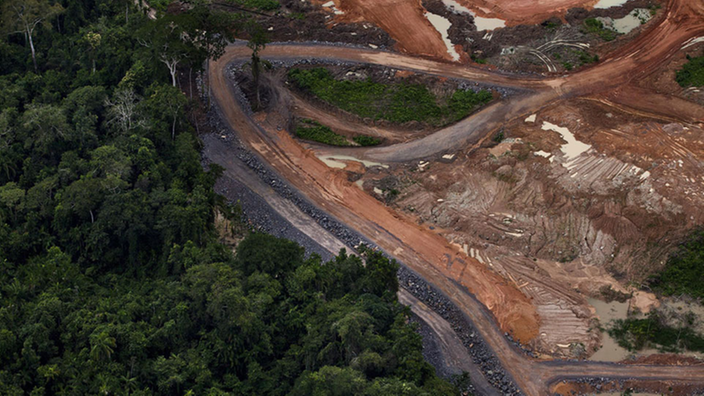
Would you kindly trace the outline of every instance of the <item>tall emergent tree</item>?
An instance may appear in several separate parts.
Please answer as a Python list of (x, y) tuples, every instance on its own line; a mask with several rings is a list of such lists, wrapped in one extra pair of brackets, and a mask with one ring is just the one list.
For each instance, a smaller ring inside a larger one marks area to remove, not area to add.
[(87, 45), (89, 47), (91, 63), (92, 64), (91, 73), (95, 73), (96, 69), (96, 49), (99, 47), (102, 40), (102, 37), (100, 33), (92, 32), (88, 32), (84, 35), (83, 40)]
[(256, 98), (255, 106), (258, 110), (261, 106), (260, 92), (259, 85), (261, 70), (261, 60), (259, 56), (259, 52), (264, 49), (268, 41), (266, 34), (261, 25), (255, 23), (248, 25), (248, 31), (250, 38), (247, 45), (252, 51), (251, 63), (252, 73)]
[[(200, 49), (200, 56), (195, 59), (191, 59), (189, 63), (189, 79), (193, 69), (200, 70), (204, 67), (208, 71), (210, 59), (217, 59), (224, 54), (226, 45), (235, 38), (235, 34), (243, 22), (244, 17), (240, 14), (234, 14), (223, 12), (219, 12), (211, 10), (207, 3), (199, 2), (190, 2), (192, 8), (189, 13), (192, 21), (198, 28), (194, 33), (193, 40), (194, 45)], [(210, 87), (209, 83), (207, 87), (208, 93), (208, 99), (210, 96)]]
[(26, 41), (30, 48), (35, 71), (37, 71), (36, 52), (33, 39), (35, 31), (38, 26), (51, 27), (51, 19), (65, 10), (59, 3), (51, 4), (46, 0), (14, 0), (5, 2), (2, 7), (2, 23), (9, 34), (24, 34)]
[(195, 50), (191, 42), (191, 35), (187, 29), (186, 22), (189, 20), (187, 15), (161, 17), (154, 22), (147, 25), (137, 36), (140, 43), (145, 47), (152, 51), (153, 55), (160, 62), (167, 66), (171, 77), (172, 86), (176, 87), (177, 80), (176, 78), (178, 65), (190, 57)]
[(202, 69), (203, 65), (211, 59), (218, 59), (223, 53), (228, 41), (233, 39), (232, 31), (236, 30), (237, 22), (234, 18), (222, 12), (212, 11), (205, 4), (193, 3), (189, 11), (176, 15), (168, 15), (149, 23), (137, 33), (138, 40), (145, 48), (149, 49), (152, 57), (167, 66), (171, 77), (172, 86), (176, 86), (177, 68), (187, 65), (191, 68)]

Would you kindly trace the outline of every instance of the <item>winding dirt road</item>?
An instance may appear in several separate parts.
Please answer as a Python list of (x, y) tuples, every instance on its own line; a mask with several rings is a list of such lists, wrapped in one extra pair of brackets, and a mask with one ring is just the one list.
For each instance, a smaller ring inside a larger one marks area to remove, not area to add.
[[(682, 382), (704, 386), (704, 366), (621, 365), (594, 362), (540, 361), (527, 358), (510, 344), (503, 333), (508, 332), (521, 341), (528, 341), (538, 334), (539, 318), (532, 303), (517, 288), (476, 260), (466, 256), (437, 233), (416, 224), (413, 219), (389, 209), (348, 181), (344, 171), (329, 168), (316, 157), (315, 152), (302, 146), (284, 129), (287, 121), (273, 115), (251, 117), (240, 107), (226, 73), (229, 64), (248, 59), (251, 54), (244, 45), (229, 46), (224, 56), (210, 64), (209, 75), (214, 101), (224, 119), (244, 142), (292, 186), (323, 210), (400, 260), (444, 293), (469, 318), (524, 393), (530, 395), (547, 395), (551, 385), (559, 381), (589, 377), (625, 378)], [(456, 124), (418, 140), (372, 149), (339, 149), (334, 152), (381, 162), (403, 162), (475, 146), (506, 122), (533, 113), (556, 101), (573, 97), (608, 98), (609, 93), (653, 72), (657, 66), (677, 52), (688, 39), (704, 35), (704, 2), (697, 0), (671, 0), (666, 7), (666, 17), (616, 53), (604, 58), (598, 65), (572, 75), (545, 79), (517, 77), (451, 63), (415, 58), (399, 54), (343, 47), (303, 44), (269, 45), (261, 55), (270, 60), (320, 59), (381, 65), (442, 76), (462, 78), (513, 89), (518, 93)], [(214, 160), (233, 175), (246, 171), (222, 150)], [(684, 106), (682, 112), (670, 114), (692, 122), (703, 122), (700, 109)], [(644, 112), (653, 111), (654, 103), (646, 101), (643, 106), (617, 95), (608, 99)], [(299, 218), (301, 214), (276, 197), (265, 198), (284, 215)], [(315, 236), (320, 230), (304, 219), (293, 223)], [(452, 341), (451, 327), (437, 324), (433, 329)], [(329, 250), (339, 247), (339, 242), (326, 233), (321, 233)], [(218, 146), (216, 139), (205, 140), (206, 147)]]

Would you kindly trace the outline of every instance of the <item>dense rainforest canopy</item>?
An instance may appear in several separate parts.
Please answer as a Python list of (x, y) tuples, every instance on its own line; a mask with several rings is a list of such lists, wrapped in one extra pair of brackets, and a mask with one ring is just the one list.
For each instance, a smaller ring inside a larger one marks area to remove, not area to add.
[(329, 263), (307, 256), (297, 244), (262, 234), (248, 234), (234, 253), (219, 242), (212, 222), (220, 201), (213, 191), (219, 168), (202, 169), (198, 137), (189, 115), (198, 107), (195, 76), (209, 57), (217, 57), (233, 31), (245, 23), (244, 16), (212, 12), (206, 3), (193, 2), (173, 13), (157, 12), (154, 20), (131, 0), (0, 0), (3, 33), (0, 37), (0, 395), (212, 395), (216, 394), (377, 395), (454, 394), (457, 389), (435, 375), (433, 368), (422, 359), (420, 337), (408, 323), (408, 311), (397, 302), (396, 264), (369, 250), (364, 261), (343, 252)]

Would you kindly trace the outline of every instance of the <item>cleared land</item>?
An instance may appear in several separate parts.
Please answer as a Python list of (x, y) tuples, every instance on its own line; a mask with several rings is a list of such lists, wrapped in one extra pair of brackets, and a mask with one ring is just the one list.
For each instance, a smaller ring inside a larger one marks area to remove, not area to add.
[[(420, 139), (380, 148), (360, 149), (306, 149), (279, 127), (283, 118), (275, 110), (249, 120), (236, 105), (222, 72), (230, 60), (248, 57), (243, 47), (231, 47), (224, 58), (210, 66), (214, 94), (227, 120), (247, 143), (309, 199), (401, 260), (439, 288), (470, 317), (526, 394), (545, 394), (547, 386), (561, 380), (597, 376), (616, 378), (635, 377), (646, 379), (701, 383), (704, 373), (697, 367), (630, 366), (561, 362), (538, 364), (516, 354), (495, 326), (494, 319), (502, 329), (550, 354), (570, 352), (569, 345), (588, 336), (589, 307), (573, 288), (589, 288), (599, 283), (620, 284), (606, 271), (608, 263), (629, 272), (638, 268), (626, 259), (651, 239), (666, 246), (661, 237), (676, 225), (681, 229), (702, 223), (701, 141), (701, 107), (686, 105), (676, 94), (657, 93), (668, 100), (660, 107), (648, 99), (636, 101), (622, 92), (644, 92), (632, 82), (652, 76), (691, 40), (704, 34), (703, 4), (672, 0), (665, 11), (667, 18), (605, 58), (597, 65), (572, 76), (543, 79), (509, 76), (480, 69), (466, 68), (395, 54), (326, 47), (325, 57), (346, 61), (373, 63), (440, 75), (472, 79), (521, 90), (508, 100), (491, 105), (468, 119)], [(369, 174), (369, 184), (379, 180), (350, 156), (372, 161), (399, 162), (388, 169), (391, 175), (409, 166), (418, 167), (430, 159), (432, 164), (421, 174), (419, 190), (400, 199), (419, 200), (409, 212), (388, 207), (349, 181), (348, 172)], [(320, 46), (269, 46), (263, 55), (284, 60), (315, 56)], [(515, 140), (490, 149), (482, 146), (501, 127), (510, 128)], [(345, 158), (347, 170), (331, 169), (315, 157), (325, 154)], [(491, 312), (491, 316), (484, 315), (459, 284), (475, 295)], [(540, 217), (542, 206), (555, 211), (549, 218)], [(470, 245), (453, 238), (475, 238)], [(432, 218), (423, 220), (425, 207)], [(645, 221), (656, 218), (655, 227)]]

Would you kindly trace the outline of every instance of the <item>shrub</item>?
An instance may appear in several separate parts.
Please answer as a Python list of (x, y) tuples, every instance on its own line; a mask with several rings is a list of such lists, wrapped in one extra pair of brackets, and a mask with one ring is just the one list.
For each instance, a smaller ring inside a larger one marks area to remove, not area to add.
[(554, 30), (558, 28), (559, 26), (559, 24), (553, 21), (547, 21), (542, 24), (546, 29), (550, 30)]
[(612, 30), (605, 28), (602, 22), (595, 18), (589, 18), (584, 21), (585, 31), (588, 33), (592, 33), (597, 35), (601, 38), (606, 41), (611, 41), (615, 39), (618, 35), (618, 33)]
[(381, 144), (381, 140), (377, 138), (365, 135), (358, 135), (353, 138), (353, 141), (361, 146), (373, 146)]
[(469, 90), (456, 90), (453, 94), (449, 102), (449, 107), (453, 113), (455, 120), (459, 120), (468, 114), (474, 109), (491, 101), (492, 99), (492, 93), (486, 90), (483, 90), (476, 92)]
[(304, 119), (300, 121), (298, 126), (296, 128), (296, 136), (302, 139), (337, 146), (348, 146), (350, 145), (346, 138), (334, 132), (328, 127), (311, 120)]
[(488, 62), (486, 58), (479, 57), (473, 54), (471, 57), (471, 58), (475, 63), (480, 64), (487, 64), (487, 62)]
[(582, 64), (586, 64), (597, 63), (599, 60), (599, 56), (595, 54), (593, 56), (588, 53), (584, 51), (579, 51), (579, 59), (581, 63)]
[(692, 58), (689, 54), (686, 58), (690, 61), (684, 65), (676, 74), (676, 81), (680, 86), (685, 87), (693, 86), (698, 87), (704, 86), (704, 56)]

